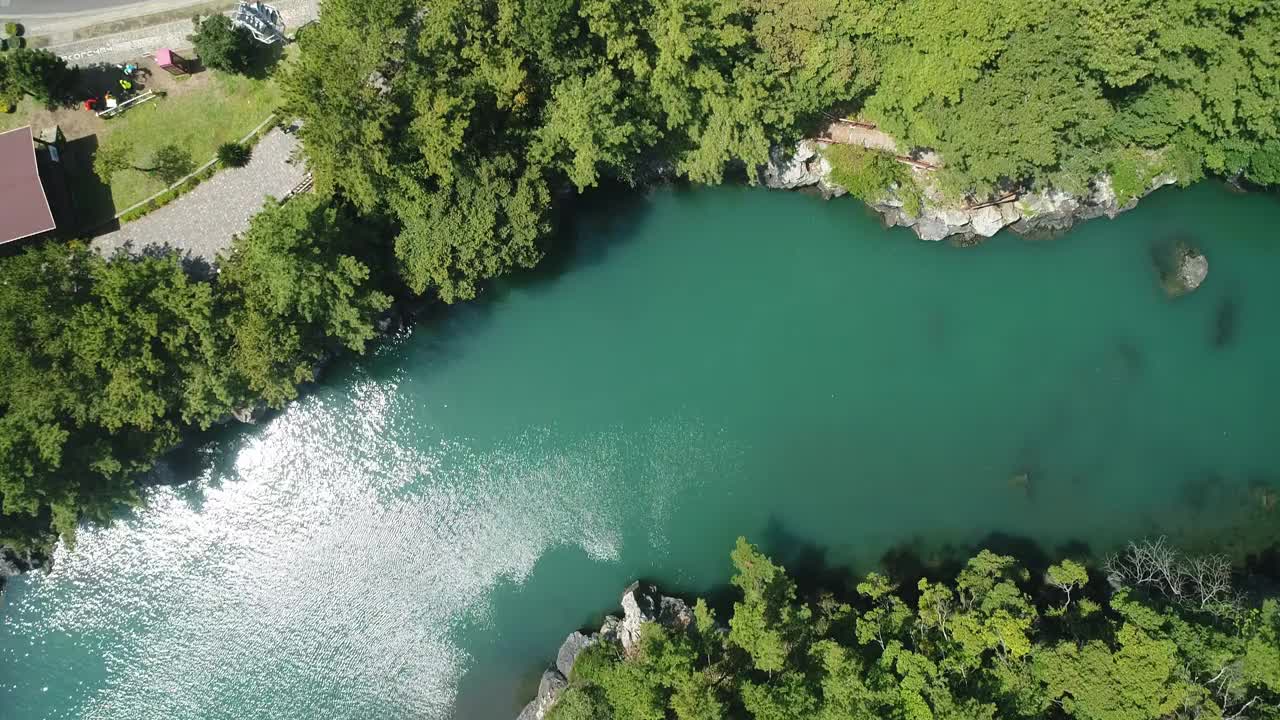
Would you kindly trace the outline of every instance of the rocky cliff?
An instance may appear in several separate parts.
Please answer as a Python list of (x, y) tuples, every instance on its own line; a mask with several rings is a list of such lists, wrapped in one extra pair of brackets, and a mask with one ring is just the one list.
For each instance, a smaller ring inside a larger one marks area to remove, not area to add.
[[(928, 171), (917, 169), (912, 171), (921, 189), (922, 205), (919, 214), (910, 214), (892, 187), (887, 189), (882, 197), (869, 204), (882, 215), (887, 225), (910, 227), (922, 240), (935, 241), (951, 238), (961, 241), (989, 237), (1006, 228), (1021, 234), (1035, 235), (1063, 231), (1078, 220), (1114, 216), (1136, 206), (1137, 197), (1122, 203), (1114, 191), (1109, 178), (1103, 175), (1095, 179), (1086, 195), (1076, 195), (1052, 188), (1013, 194), (1002, 201), (980, 206), (960, 206), (947, 202), (928, 181)], [(771, 154), (771, 162), (760, 170), (760, 182), (768, 187), (782, 189), (815, 187), (829, 197), (842, 195), (846, 192), (831, 179), (832, 166), (821, 151), (829, 144), (814, 140), (803, 140), (792, 151), (776, 147)], [(1176, 182), (1174, 176), (1162, 175), (1152, 181), (1146, 192)]]
[(558, 651), (554, 665), (543, 672), (536, 697), (524, 707), (516, 720), (542, 720), (567, 686), (575, 662), (579, 654), (588, 647), (601, 642), (617, 644), (627, 656), (636, 651), (643, 625), (656, 622), (671, 628), (686, 629), (693, 621), (693, 613), (686, 603), (678, 598), (662, 595), (655, 586), (636, 583), (628, 587), (622, 595), (620, 602), (624, 617), (608, 616), (598, 632), (588, 635), (576, 631), (567, 637)]

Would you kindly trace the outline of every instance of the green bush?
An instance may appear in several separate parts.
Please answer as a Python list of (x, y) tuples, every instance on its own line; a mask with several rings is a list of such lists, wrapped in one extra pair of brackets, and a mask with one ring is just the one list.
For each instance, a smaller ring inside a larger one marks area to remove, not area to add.
[(24, 33), (24, 29), (19, 23), (10, 22), (5, 24), (5, 34), (11, 37), (16, 37), (20, 36)]
[(0, 39), (0, 52), (8, 50), (9, 44), (7, 39)]
[(921, 208), (921, 197), (908, 168), (887, 154), (849, 145), (835, 145), (825, 150), (824, 155), (832, 165), (831, 180), (846, 189), (854, 196), (869, 203), (884, 199), (891, 188), (902, 202), (904, 211), (911, 215), (919, 215)]
[(221, 164), (227, 167), (244, 167), (249, 161), (252, 154), (251, 148), (243, 144), (232, 142), (228, 142), (219, 146), (216, 152), (217, 158)]

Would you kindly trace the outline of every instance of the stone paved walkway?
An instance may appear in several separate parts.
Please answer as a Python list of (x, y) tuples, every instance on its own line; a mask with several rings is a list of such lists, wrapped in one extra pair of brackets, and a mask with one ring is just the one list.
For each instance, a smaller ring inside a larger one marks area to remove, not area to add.
[(156, 248), (176, 249), (189, 258), (214, 263), (218, 254), (229, 247), (233, 236), (247, 229), (252, 216), (261, 210), (268, 197), (281, 198), (295, 188), (306, 176), (306, 170), (300, 159), (295, 165), (288, 162), (297, 144), (297, 137), (273, 128), (255, 147), (249, 164), (245, 168), (225, 169), (171, 203), (110, 233), (95, 238), (90, 244), (101, 253), (108, 256), (122, 248), (137, 253)]

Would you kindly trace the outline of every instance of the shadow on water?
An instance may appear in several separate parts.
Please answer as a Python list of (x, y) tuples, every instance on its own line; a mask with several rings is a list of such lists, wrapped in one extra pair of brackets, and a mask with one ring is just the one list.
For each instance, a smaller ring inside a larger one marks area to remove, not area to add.
[(1216, 349), (1225, 349), (1235, 341), (1237, 334), (1239, 315), (1239, 309), (1237, 301), (1231, 296), (1225, 296), (1218, 301), (1214, 316), (1212, 336), (1212, 346)]
[(556, 229), (545, 248), (545, 257), (535, 268), (521, 272), (494, 285), (500, 291), (505, 288), (534, 288), (553, 282), (570, 271), (598, 265), (606, 260), (613, 249), (630, 240), (634, 235), (631, 231), (650, 210), (652, 192), (664, 188), (634, 188), (618, 182), (604, 184), (580, 196), (572, 196), (557, 207)]
[(493, 320), (496, 311), (517, 292), (536, 292), (548, 289), (567, 274), (603, 263), (614, 249), (631, 239), (635, 235), (629, 232), (649, 210), (651, 189), (630, 187), (619, 183), (612, 183), (563, 201), (557, 207), (556, 230), (544, 244), (545, 256), (537, 265), (485, 283), (475, 299), (450, 305), (440, 302), (428, 303), (412, 313), (415, 363), (431, 365), (437, 371), (461, 356), (464, 337), (481, 330)]

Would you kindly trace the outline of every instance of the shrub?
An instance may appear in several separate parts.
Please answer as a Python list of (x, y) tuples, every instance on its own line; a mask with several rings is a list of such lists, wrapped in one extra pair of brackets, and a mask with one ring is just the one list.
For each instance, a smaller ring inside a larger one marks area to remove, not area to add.
[(243, 167), (248, 163), (251, 157), (252, 151), (248, 146), (239, 143), (229, 142), (219, 146), (216, 153), (218, 159), (221, 164), (227, 167)]
[(25, 29), (21, 24), (10, 22), (5, 24), (5, 34), (11, 37), (19, 37), (23, 35), (25, 31)]
[(902, 202), (904, 211), (911, 215), (918, 215), (921, 209), (921, 197), (908, 169), (893, 158), (883, 153), (848, 145), (835, 145), (825, 150), (824, 155), (832, 165), (831, 180), (865, 202), (872, 203), (883, 200), (891, 188)]

